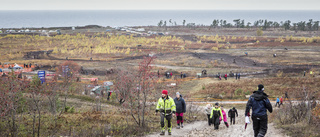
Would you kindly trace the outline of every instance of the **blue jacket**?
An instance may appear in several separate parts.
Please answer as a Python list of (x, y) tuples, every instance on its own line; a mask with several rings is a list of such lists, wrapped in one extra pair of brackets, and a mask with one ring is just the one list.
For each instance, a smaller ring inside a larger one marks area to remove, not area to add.
[(258, 90), (253, 92), (253, 95), (251, 95), (247, 103), (246, 107), (245, 116), (249, 116), (250, 109), (252, 108), (252, 116), (263, 116), (267, 115), (267, 109), (271, 114), (272, 112), (272, 106), (268, 98), (267, 99), (268, 95), (262, 91)]
[(280, 102), (279, 97), (278, 99), (277, 97), (276, 102)]
[(185, 113), (186, 111), (186, 104), (184, 100), (180, 94), (180, 98), (178, 100), (177, 96), (174, 100), (174, 101), (176, 105), (176, 112), (179, 113)]

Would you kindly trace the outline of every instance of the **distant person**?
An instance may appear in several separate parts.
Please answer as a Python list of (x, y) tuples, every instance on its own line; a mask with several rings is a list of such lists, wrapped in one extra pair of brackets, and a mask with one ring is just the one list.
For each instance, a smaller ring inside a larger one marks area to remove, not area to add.
[(181, 80), (183, 77), (183, 73), (181, 71)]
[(221, 74), (219, 74), (219, 80), (222, 80)]
[(227, 80), (227, 74), (225, 74), (224, 78), (225, 76), (225, 80)]
[(238, 80), (240, 80), (240, 73), (238, 73), (238, 74), (237, 77), (238, 75)]
[(285, 94), (285, 98), (289, 99), (288, 98), (288, 94), (286, 90)]
[(158, 79), (160, 77), (160, 73), (158, 69)]
[(31, 62), (29, 65), (30, 69), (32, 66)]
[(170, 72), (170, 78), (172, 78), (173, 74), (174, 73)]
[(187, 112), (186, 111), (186, 105), (185, 101), (182, 97), (182, 96), (178, 91), (176, 94), (176, 98), (174, 100), (176, 106), (176, 110), (177, 124), (177, 129), (180, 129), (180, 127), (183, 128), (183, 113)]
[(277, 97), (276, 102), (275, 108), (276, 106), (277, 108), (277, 104), (279, 108), (280, 106), (280, 101), (279, 97)]
[(313, 75), (313, 71), (310, 71), (310, 76), (311, 76), (315, 77)]
[[(210, 118), (211, 118), (214, 125), (214, 130), (218, 130), (219, 128), (220, 122), (219, 118), (221, 117), (219, 116), (223, 116), (222, 114), (222, 112), (220, 108), (219, 107), (219, 103), (217, 103), (219, 102), (215, 103), (215, 107), (213, 107), (211, 113)], [(223, 121), (223, 117), (221, 118)]]
[(245, 52), (245, 56), (248, 56), (248, 54), (249, 53)]
[(226, 112), (225, 112), (223, 107), (222, 104), (220, 108), (222, 113), (222, 114), (219, 119), (221, 121), (223, 121), (226, 127), (229, 128), (229, 124), (227, 123), (227, 119)]
[(205, 110), (206, 115), (207, 114), (208, 121), (208, 125), (211, 126), (212, 122), (212, 121), (210, 117), (212, 109), (212, 108), (211, 104), (207, 104)]
[(252, 119), (253, 123), (254, 137), (263, 137), (266, 135), (268, 127), (268, 120), (267, 109), (271, 114), (272, 112), (272, 106), (268, 98), (268, 96), (265, 92), (264, 94), (264, 87), (261, 83), (259, 86), (258, 84), (258, 90), (253, 92), (253, 95), (251, 95), (247, 103), (245, 113), (245, 117), (246, 115), (245, 121), (246, 123), (250, 123), (249, 117), (250, 115), (250, 110), (252, 107)]
[(283, 106), (283, 96), (282, 98), (281, 96), (280, 101), (279, 108), (282, 104)]
[(237, 81), (238, 78), (238, 73), (235, 73), (235, 77)]
[(304, 71), (304, 78), (306, 74), (306, 71)]
[(230, 118), (230, 125), (235, 124), (235, 116), (239, 117), (238, 116), (237, 108), (236, 110), (234, 106), (233, 108), (228, 111), (228, 115)]

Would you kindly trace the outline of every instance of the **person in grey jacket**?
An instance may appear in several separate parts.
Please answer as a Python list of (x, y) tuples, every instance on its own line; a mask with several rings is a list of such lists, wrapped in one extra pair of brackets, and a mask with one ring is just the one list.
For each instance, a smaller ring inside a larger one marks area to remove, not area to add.
[(180, 125), (181, 123), (181, 128), (183, 128), (183, 113), (187, 112), (186, 111), (186, 104), (183, 98), (182, 99), (182, 95), (178, 92), (176, 94), (176, 99), (175, 97), (174, 101), (176, 105), (176, 109), (177, 123), (177, 129), (180, 129)]
[(207, 104), (205, 110), (206, 115), (207, 113), (208, 121), (208, 125), (211, 126), (211, 122), (212, 124), (210, 117), (212, 109), (212, 106), (209, 104)]

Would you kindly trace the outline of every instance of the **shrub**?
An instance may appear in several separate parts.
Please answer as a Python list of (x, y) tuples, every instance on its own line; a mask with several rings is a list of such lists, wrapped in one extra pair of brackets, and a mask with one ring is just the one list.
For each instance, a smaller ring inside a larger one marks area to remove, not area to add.
[(263, 32), (261, 28), (260, 27), (257, 31), (257, 36), (262, 36), (263, 34)]

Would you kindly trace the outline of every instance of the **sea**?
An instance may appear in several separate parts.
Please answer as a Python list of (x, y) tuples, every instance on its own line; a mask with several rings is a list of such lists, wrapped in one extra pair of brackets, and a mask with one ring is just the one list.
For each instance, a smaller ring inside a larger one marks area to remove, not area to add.
[(176, 25), (182, 25), (184, 19), (188, 23), (194, 23), (198, 25), (210, 25), (214, 19), (223, 20), (233, 24), (233, 20), (238, 19), (244, 20), (246, 22), (254, 23), (254, 21), (262, 19), (262, 20), (275, 21), (279, 22), (289, 20), (293, 23), (296, 23), (302, 21), (309, 21), (309, 19), (313, 19), (313, 21), (320, 21), (320, 10), (304, 10), (300, 11), (292, 10), (274, 10), (270, 11), (262, 10), (60, 10), (56, 11), (52, 10), (26, 10), (28, 11), (20, 10), (15, 11), (13, 10), (0, 10), (0, 28), (30, 28), (53, 27), (67, 27), (91, 25), (109, 26), (113, 27), (134, 26), (156, 26), (162, 20), (167, 22), (167, 26)]

